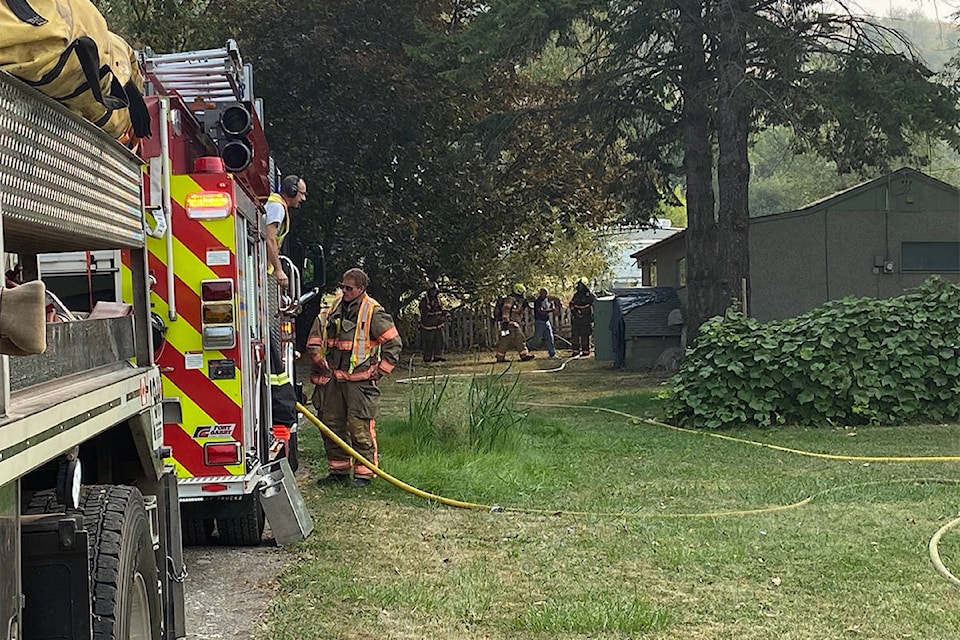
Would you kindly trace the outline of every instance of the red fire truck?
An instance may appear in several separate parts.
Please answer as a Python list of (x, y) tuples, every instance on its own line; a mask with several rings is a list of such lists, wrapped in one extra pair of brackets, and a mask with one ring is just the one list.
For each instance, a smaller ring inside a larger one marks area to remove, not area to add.
[[(321, 282), (303, 282), (301, 272), (323, 276), (322, 255), (318, 247), (303, 252), (300, 261), (282, 257), (291, 282), (284, 296), (267, 272), (264, 205), (279, 179), (263, 130), (262, 103), (253, 95), (253, 71), (242, 60), (234, 41), (219, 49), (162, 55), (142, 54), (146, 102), (153, 124), (153, 136), (141, 142), (147, 227), (146, 247), (151, 284), (150, 302), (155, 357), (161, 373), (164, 414), (163, 439), (178, 478), (184, 544), (203, 544), (216, 534), (224, 545), (258, 545), (267, 518), (278, 543), (303, 538), (313, 528), (292, 476), (296, 466), (296, 423), (288, 442), (276, 438), (272, 426), (271, 349), (283, 364), (279, 378), (294, 381), (294, 319), (301, 305), (316, 294)], [(113, 274), (102, 279), (98, 298), (116, 296), (115, 286), (123, 288), (119, 297), (131, 303), (136, 297), (128, 252), (116, 257), (73, 255), (72, 260), (84, 266), (80, 273), (68, 267), (71, 256), (45, 256), (39, 266), (49, 287), (56, 291), (59, 283), (89, 284), (113, 267)]]

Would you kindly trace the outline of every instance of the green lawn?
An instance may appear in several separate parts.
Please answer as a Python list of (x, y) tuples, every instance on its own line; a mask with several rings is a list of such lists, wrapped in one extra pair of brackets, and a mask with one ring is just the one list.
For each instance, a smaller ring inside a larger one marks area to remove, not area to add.
[[(649, 425), (639, 418), (658, 417), (658, 382), (635, 374), (611, 371), (592, 361), (576, 361), (554, 374), (522, 374), (512, 397), (527, 417), (483, 451), (471, 450), (464, 433), (471, 377), (460, 375), (437, 385), (385, 384), (384, 413), (378, 423), (382, 468), (401, 480), (428, 492), (483, 505), (501, 505), (506, 511), (457, 509), (428, 502), (378, 480), (367, 490), (316, 489), (312, 478), (323, 474), (322, 446), (315, 430), (302, 434), (303, 458), (315, 471), (303, 484), (317, 530), (294, 550), (299, 559), (280, 576), (278, 595), (257, 638), (274, 640), (388, 638), (394, 639), (599, 638), (703, 639), (956, 638), (960, 632), (960, 592), (934, 570), (928, 556), (928, 540), (960, 509), (960, 465), (956, 462), (916, 463), (823, 460)], [(738, 430), (724, 435), (803, 450), (853, 456), (960, 456), (960, 424), (891, 428)], [(411, 400), (442, 389), (432, 434), (407, 424)], [(945, 565), (960, 574), (960, 530), (945, 535), (939, 549)], [(491, 365), (464, 358), (429, 371), (489, 374)], [(512, 368), (499, 384), (511, 388), (514, 374), (557, 366), (539, 360)], [(552, 408), (544, 404), (590, 405), (629, 413), (634, 419), (592, 409)]]

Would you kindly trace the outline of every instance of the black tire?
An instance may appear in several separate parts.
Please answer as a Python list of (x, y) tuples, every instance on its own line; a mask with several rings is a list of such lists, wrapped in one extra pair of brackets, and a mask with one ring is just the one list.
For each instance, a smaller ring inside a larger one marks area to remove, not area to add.
[(204, 546), (209, 544), (215, 527), (215, 520), (211, 518), (196, 518), (182, 517), (181, 522), (182, 543), (186, 546)]
[[(104, 485), (81, 487), (79, 509), (88, 538), (92, 603), (93, 640), (160, 640), (162, 615), (158, 574), (147, 515), (144, 507), (142, 494), (135, 487)], [(57, 501), (55, 489), (35, 492), (22, 510), (24, 514), (44, 514), (65, 513), (65, 508)]]
[(21, 513), (24, 515), (36, 515), (60, 513), (65, 513), (65, 507), (58, 500), (54, 489), (36, 491), (21, 507)]
[(82, 490), (79, 509), (83, 515), (84, 525), (89, 537), (94, 640), (160, 640), (162, 614), (157, 568), (148, 519), (139, 490), (132, 487), (107, 485), (86, 487)]
[(231, 516), (217, 517), (216, 522), (221, 543), (228, 546), (258, 546), (261, 542), (265, 524), (265, 516), (259, 501), (258, 494), (245, 495), (242, 500), (235, 502), (235, 515)]

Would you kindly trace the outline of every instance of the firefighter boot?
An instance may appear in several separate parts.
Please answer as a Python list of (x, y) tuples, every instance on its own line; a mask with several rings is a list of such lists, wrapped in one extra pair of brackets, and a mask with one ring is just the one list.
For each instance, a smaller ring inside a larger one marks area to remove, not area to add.
[(43, 353), (46, 348), (46, 304), (44, 283), (38, 281), (32, 281), (14, 288), (0, 288), (0, 354), (23, 356)]

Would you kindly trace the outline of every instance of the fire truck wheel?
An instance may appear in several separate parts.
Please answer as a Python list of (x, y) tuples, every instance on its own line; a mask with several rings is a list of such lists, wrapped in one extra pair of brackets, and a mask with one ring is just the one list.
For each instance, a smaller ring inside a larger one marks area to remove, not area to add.
[(204, 519), (200, 518), (181, 517), (181, 525), (182, 541), (185, 546), (203, 546), (209, 544), (215, 528), (215, 520), (211, 518)]
[(217, 517), (216, 522), (221, 543), (230, 546), (256, 546), (261, 543), (265, 522), (265, 516), (256, 494), (249, 494), (235, 504), (235, 516)]
[(79, 506), (89, 538), (94, 640), (158, 640), (161, 636), (161, 621), (162, 617), (157, 568), (148, 518), (141, 493), (134, 487), (104, 485), (83, 487)]

